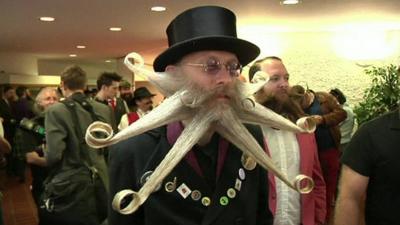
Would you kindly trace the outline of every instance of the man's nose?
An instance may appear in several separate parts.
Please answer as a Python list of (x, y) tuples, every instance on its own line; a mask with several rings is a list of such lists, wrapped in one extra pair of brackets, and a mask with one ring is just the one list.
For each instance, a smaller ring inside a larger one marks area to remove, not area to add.
[(289, 84), (287, 80), (282, 80), (280, 83), (280, 87), (287, 89), (289, 86)]
[(234, 78), (230, 73), (225, 67), (221, 67), (223, 68), (216, 74), (216, 81), (218, 85), (224, 85), (232, 82)]

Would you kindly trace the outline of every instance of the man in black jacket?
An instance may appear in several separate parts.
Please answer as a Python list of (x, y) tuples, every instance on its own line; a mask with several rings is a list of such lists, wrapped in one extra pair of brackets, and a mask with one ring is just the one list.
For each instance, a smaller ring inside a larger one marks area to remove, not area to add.
[[(266, 172), (259, 166), (250, 167), (242, 160), (243, 154), (239, 149), (215, 132), (211, 127), (167, 176), (137, 211), (126, 216), (110, 209), (109, 214), (109, 224), (114, 225), (140, 224), (145, 225), (188, 225), (213, 224), (217, 225), (236, 224), (256, 225), (272, 224), (272, 216), (268, 208), (267, 198), (268, 194)], [(260, 49), (252, 43), (236, 38), (235, 15), (227, 9), (213, 6), (205, 6), (191, 9), (182, 13), (172, 21), (167, 30), (170, 47), (156, 58), (154, 68), (156, 72), (166, 72), (168, 76), (182, 76), (206, 93), (217, 89), (221, 91), (208, 101), (210, 109), (229, 105), (234, 84), (241, 71), (241, 67), (256, 58)], [(119, 143), (110, 151), (109, 166), (111, 199), (118, 192), (124, 189), (139, 190), (166, 155), (172, 152), (171, 147), (179, 141), (178, 137), (194, 122), (192, 121), (175, 122)], [(260, 128), (253, 126), (246, 127), (262, 147), (263, 139)]]

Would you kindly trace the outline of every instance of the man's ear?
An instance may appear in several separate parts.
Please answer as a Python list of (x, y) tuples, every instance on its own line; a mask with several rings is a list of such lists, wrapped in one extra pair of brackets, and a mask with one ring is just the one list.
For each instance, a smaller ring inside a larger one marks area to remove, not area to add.
[(172, 74), (174, 74), (176, 72), (177, 68), (175, 65), (169, 65), (165, 68), (165, 72)]

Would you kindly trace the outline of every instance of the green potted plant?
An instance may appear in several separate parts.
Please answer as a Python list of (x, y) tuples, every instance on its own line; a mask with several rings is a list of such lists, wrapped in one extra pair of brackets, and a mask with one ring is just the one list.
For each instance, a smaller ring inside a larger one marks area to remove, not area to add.
[(365, 70), (365, 73), (370, 76), (371, 76), (372, 80), (371, 86), (364, 91), (363, 99), (354, 109), (355, 115), (356, 113), (359, 124), (366, 122), (386, 112), (393, 110), (397, 108), (399, 104), (400, 94), (400, 70), (396, 65), (390, 64), (389, 66), (383, 67), (376, 67), (374, 66)]

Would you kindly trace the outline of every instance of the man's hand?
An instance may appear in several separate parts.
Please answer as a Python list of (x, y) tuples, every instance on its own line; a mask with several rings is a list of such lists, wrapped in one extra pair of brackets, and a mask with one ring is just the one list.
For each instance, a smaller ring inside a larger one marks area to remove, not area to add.
[(34, 151), (26, 153), (26, 159), (27, 163), (31, 164), (35, 164), (36, 161), (41, 158), (36, 151)]
[(33, 152), (29, 152), (25, 154), (27, 163), (36, 165), (45, 167), (47, 164), (46, 158), (39, 156), (39, 154), (35, 151), (31, 151)]
[(322, 124), (324, 119), (323, 118), (322, 116), (318, 115), (314, 115), (312, 116), (316, 123), (318, 125)]

